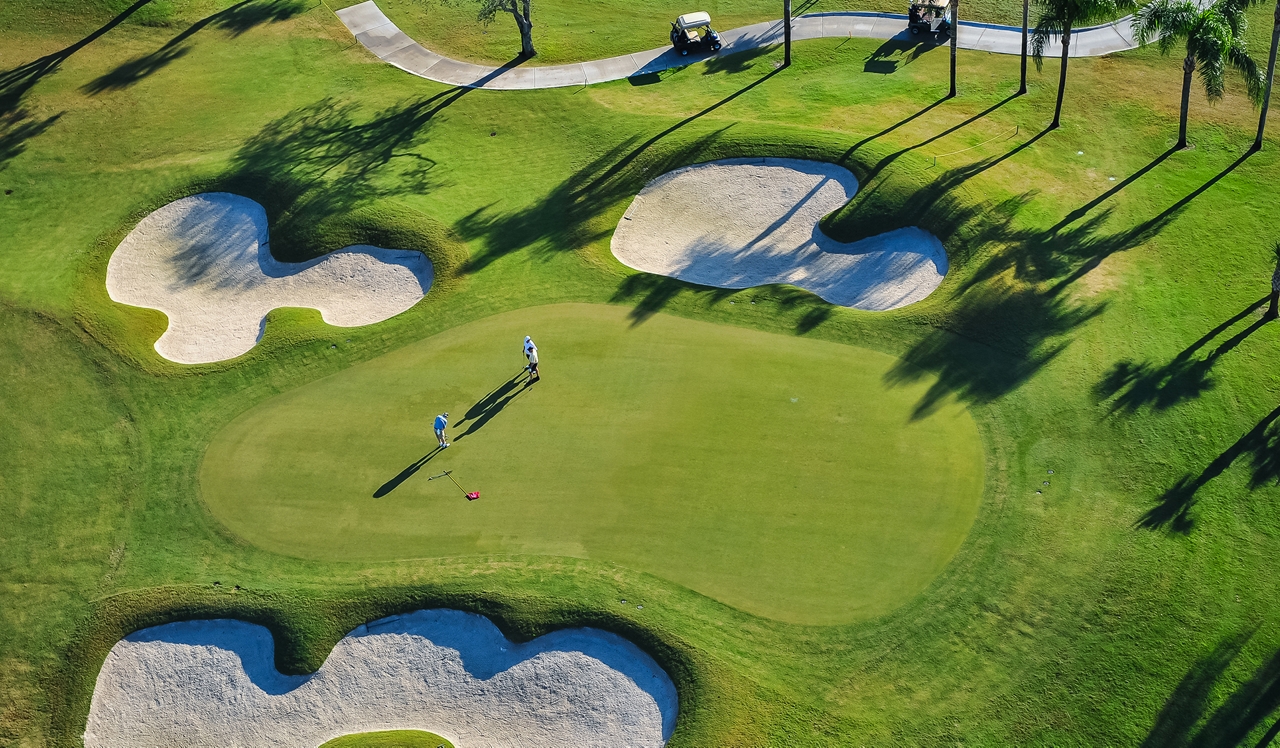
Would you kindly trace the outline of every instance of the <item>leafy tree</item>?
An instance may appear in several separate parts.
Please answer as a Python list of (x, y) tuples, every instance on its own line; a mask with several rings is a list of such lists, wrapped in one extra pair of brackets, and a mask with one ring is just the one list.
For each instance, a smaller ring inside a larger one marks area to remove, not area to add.
[(492, 21), (500, 13), (509, 13), (513, 16), (520, 32), (522, 49), (520, 53), (520, 57), (533, 57), (536, 53), (532, 40), (531, 0), (480, 0), (481, 7), (477, 19), (486, 24)]
[(1061, 38), (1062, 46), (1060, 77), (1054, 117), (1049, 129), (1059, 127), (1067, 74), (1071, 33), (1077, 26), (1111, 21), (1136, 7), (1136, 0), (1037, 0), (1036, 4), (1040, 9), (1040, 15), (1032, 35), (1032, 51), (1038, 70), (1041, 66), (1045, 47), (1054, 38)]
[(1262, 102), (1258, 131), (1252, 151), (1260, 151), (1263, 145), (1267, 115), (1277, 59), (1277, 51), (1280, 46), (1280, 0), (1277, 0), (1273, 24), (1273, 35), (1268, 62), (1266, 84)]
[(1178, 148), (1187, 148), (1187, 124), (1193, 73), (1198, 69), (1208, 99), (1214, 103), (1224, 95), (1227, 68), (1233, 68), (1244, 78), (1249, 96), (1256, 103), (1261, 103), (1264, 81), (1256, 63), (1248, 53), (1243, 35), (1247, 27), (1245, 12), (1253, 0), (1219, 0), (1203, 7), (1194, 0), (1156, 0), (1140, 10), (1137, 17), (1136, 40), (1145, 46), (1154, 36), (1162, 54), (1168, 54), (1179, 41), (1185, 42), (1186, 54), (1183, 63), (1183, 81)]

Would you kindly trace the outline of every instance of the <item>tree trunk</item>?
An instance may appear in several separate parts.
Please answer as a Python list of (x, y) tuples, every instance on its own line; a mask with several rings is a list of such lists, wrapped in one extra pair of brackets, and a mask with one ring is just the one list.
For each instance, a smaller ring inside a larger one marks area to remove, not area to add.
[[(1022, 32), (1021, 41), (1021, 80), (1018, 95), (1024, 95), (1027, 91), (1027, 71), (1029, 20), (1029, 8), (1030, 0), (1023, 0)], [(1280, 0), (1276, 1), (1280, 4)]]
[(1184, 76), (1180, 114), (1179, 137), (1178, 142), (1175, 148), (1180, 150), (1187, 148), (1187, 126), (1189, 110), (1189, 101), (1192, 84), (1192, 79), (1196, 66), (1196, 61), (1193, 55), (1188, 54), (1184, 61)]
[[(1266, 317), (1269, 319), (1274, 319), (1280, 315), (1280, 250), (1277, 251), (1277, 265), (1276, 269), (1273, 273), (1271, 285), (1270, 305)], [(1279, 720), (1276, 725), (1280, 725)]]
[(1257, 136), (1252, 151), (1258, 151), (1262, 149), (1270, 97), (1277, 59), (1277, 49), (1280, 45), (1280, 0), (1277, 1), (1274, 19), (1273, 35), (1267, 71), (1267, 77)]
[(784, 66), (788, 66), (791, 64), (792, 24), (792, 0), (784, 0)]
[(510, 7), (520, 32), (522, 48), (520, 53), (522, 57), (531, 57), (536, 55), (532, 40), (531, 4), (531, 0), (521, 0), (518, 5), (515, 1)]
[(1069, 56), (1069, 46), (1071, 30), (1071, 24), (1067, 22), (1064, 26), (1062, 37), (1062, 53), (1059, 85), (1057, 95), (1054, 118), (1048, 129), (1055, 129), (1059, 127), (1066, 82)]
[(950, 89), (948, 98), (953, 98), (957, 96), (956, 77), (958, 37), (958, 20), (959, 0), (952, 0), (950, 39)]

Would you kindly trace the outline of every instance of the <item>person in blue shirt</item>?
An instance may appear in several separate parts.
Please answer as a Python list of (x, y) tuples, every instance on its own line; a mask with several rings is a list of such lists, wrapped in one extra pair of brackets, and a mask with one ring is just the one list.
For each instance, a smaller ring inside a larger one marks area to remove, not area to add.
[(446, 448), (450, 446), (449, 442), (446, 440), (445, 431), (448, 420), (449, 413), (445, 412), (436, 416), (434, 423), (434, 429), (440, 448)]

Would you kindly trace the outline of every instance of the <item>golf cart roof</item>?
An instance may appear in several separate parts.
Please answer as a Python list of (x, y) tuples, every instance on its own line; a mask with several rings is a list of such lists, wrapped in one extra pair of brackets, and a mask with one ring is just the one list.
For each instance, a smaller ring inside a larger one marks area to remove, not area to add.
[(711, 21), (709, 13), (705, 12), (695, 12), (679, 16), (677, 20), (677, 26), (682, 30), (704, 26), (709, 26)]
[(912, 3), (913, 7), (924, 8), (928, 8), (945, 9), (949, 7), (949, 3), (947, 3), (942, 0), (918, 0)]

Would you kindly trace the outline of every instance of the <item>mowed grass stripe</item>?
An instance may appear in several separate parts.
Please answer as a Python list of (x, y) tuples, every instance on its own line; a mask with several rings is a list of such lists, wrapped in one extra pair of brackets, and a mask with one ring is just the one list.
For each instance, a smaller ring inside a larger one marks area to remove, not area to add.
[[(607, 560), (669, 579), (744, 610), (790, 622), (840, 624), (885, 613), (923, 589), (958, 549), (975, 517), (982, 489), (983, 459), (976, 427), (965, 409), (953, 404), (913, 421), (913, 409), (933, 380), (888, 387), (885, 374), (901, 363), (887, 355), (854, 347), (658, 315), (636, 325), (620, 307), (568, 303), (514, 311), (461, 326), (269, 400), (232, 422), (210, 445), (201, 472), (202, 494), (215, 516), (243, 538), (268, 550), (307, 558), (362, 561), (493, 553), (555, 554)], [(531, 334), (542, 351), (543, 382), (523, 385), (521, 342)], [(453, 447), (435, 455), (431, 418), (450, 411)], [(469, 503), (453, 483), (426, 479), (446, 469), (483, 499)]]

